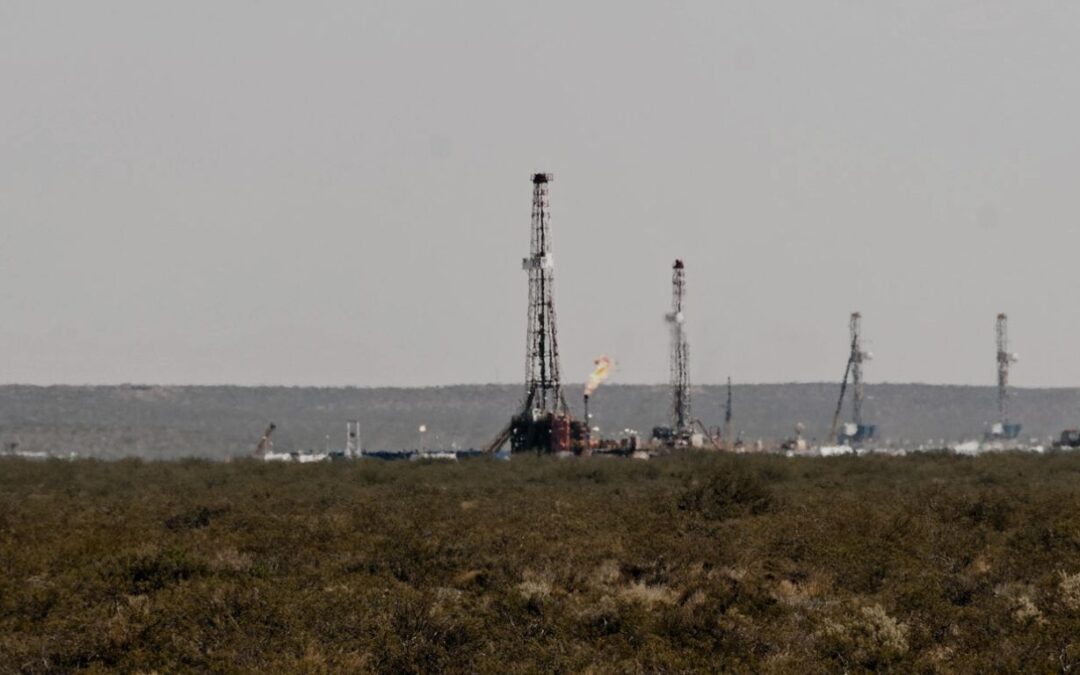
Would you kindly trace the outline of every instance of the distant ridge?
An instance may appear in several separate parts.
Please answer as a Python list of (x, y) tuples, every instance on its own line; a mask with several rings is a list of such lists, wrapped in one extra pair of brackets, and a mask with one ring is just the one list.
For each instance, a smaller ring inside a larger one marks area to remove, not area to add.
[[(347, 418), (360, 419), (365, 448), (412, 448), (418, 444), (417, 426), (427, 425), (427, 446), (479, 447), (499, 429), (521, 398), (521, 385), (457, 385), (423, 388), (350, 388), (122, 385), (112, 386), (46, 386), (0, 385), (0, 444), (18, 443), (21, 450), (80, 454), (110, 458), (130, 456), (158, 459), (190, 456), (216, 458), (247, 455), (254, 446), (269, 419), (279, 424), (274, 440), (278, 449), (323, 449), (328, 433), (332, 447), (342, 446)], [(976, 438), (994, 420), (996, 391), (994, 387), (912, 384), (868, 384), (865, 417), (878, 426), (882, 437), (916, 442)], [(835, 383), (744, 384), (734, 386), (734, 428), (748, 440), (789, 437), (796, 423), (803, 422), (808, 439), (823, 436), (839, 393)], [(668, 390), (665, 385), (606, 385), (593, 396), (589, 410), (606, 435), (632, 428), (644, 435), (667, 418)], [(1080, 425), (1080, 389), (1016, 389), (1011, 402), (1014, 420), (1023, 424), (1022, 438), (1056, 436), (1063, 428)], [(693, 387), (694, 413), (710, 426), (721, 424), (725, 392), (722, 385)], [(571, 406), (580, 414), (582, 385), (570, 385), (566, 392)]]

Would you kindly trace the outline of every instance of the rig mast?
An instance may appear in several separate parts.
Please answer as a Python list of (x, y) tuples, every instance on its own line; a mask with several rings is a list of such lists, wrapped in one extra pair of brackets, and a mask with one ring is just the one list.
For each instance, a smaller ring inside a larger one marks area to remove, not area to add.
[(1018, 360), (1017, 355), (1009, 351), (1008, 327), (1008, 321), (1006, 313), (998, 313), (996, 320), (995, 334), (996, 340), (997, 390), (997, 422), (993, 424), (986, 434), (986, 439), (992, 441), (1007, 441), (1017, 439), (1023, 425), (1009, 421), (1009, 375), (1010, 365)]
[(731, 448), (731, 440), (733, 411), (732, 396), (732, 385), (730, 375), (727, 379), (726, 402), (725, 406), (724, 423), (722, 434), (722, 439), (729, 449)]
[(862, 349), (861, 342), (861, 312), (853, 312), (850, 318), (850, 329), (851, 351), (850, 357), (852, 389), (852, 422), (859, 427), (863, 424), (862, 415), (862, 408), (864, 397), (862, 370), (862, 364), (867, 355)]
[[(838, 439), (836, 442), (859, 442), (872, 439), (876, 433), (876, 426), (863, 424), (862, 409), (864, 398), (862, 364), (871, 358), (871, 353), (862, 349), (861, 334), (861, 313), (853, 312), (850, 317), (849, 325), (850, 335), (850, 351), (841, 385), (839, 397), (828, 435), (828, 439)], [(846, 428), (842, 439), (837, 438), (838, 424), (849, 380), (852, 386), (852, 422), (850, 429)]]
[(689, 373), (689, 350), (684, 325), (685, 321), (683, 306), (686, 292), (684, 263), (678, 258), (673, 264), (672, 285), (672, 309), (665, 317), (671, 326), (670, 376), (672, 389), (671, 428), (676, 436), (689, 434), (692, 429), (692, 420)]
[(530, 178), (533, 185), (530, 255), (523, 259), (522, 266), (528, 272), (529, 288), (528, 292), (525, 389), (524, 399), (518, 411), (486, 447), (487, 453), (496, 453), (509, 439), (512, 452), (533, 450), (543, 452), (564, 452), (587, 440), (587, 422), (572, 420), (561, 384), (555, 311), (553, 297), (553, 270), (548, 189), (552, 176), (546, 173), (536, 173)]
[(523, 260), (523, 267), (529, 274), (528, 323), (526, 353), (526, 389), (523, 409), (544, 413), (555, 412), (566, 413), (568, 409), (561, 386), (555, 310), (553, 299), (553, 274), (554, 266), (551, 251), (550, 221), (548, 185), (553, 179), (551, 174), (537, 173), (532, 176), (533, 187), (530, 256)]
[(1009, 373), (1010, 365), (1018, 360), (1017, 355), (1009, 351), (1008, 328), (1008, 321), (1006, 313), (998, 313), (996, 323), (997, 369), (998, 397), (998, 420), (1007, 434), (1009, 426), (1008, 413), (1008, 397)]

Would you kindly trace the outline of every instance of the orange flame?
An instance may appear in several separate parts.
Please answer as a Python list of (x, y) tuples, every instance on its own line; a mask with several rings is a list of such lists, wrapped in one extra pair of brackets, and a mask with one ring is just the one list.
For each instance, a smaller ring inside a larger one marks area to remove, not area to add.
[(595, 367), (589, 378), (585, 388), (585, 396), (591, 396), (603, 381), (609, 377), (611, 370), (614, 364), (607, 356), (602, 355), (594, 360)]

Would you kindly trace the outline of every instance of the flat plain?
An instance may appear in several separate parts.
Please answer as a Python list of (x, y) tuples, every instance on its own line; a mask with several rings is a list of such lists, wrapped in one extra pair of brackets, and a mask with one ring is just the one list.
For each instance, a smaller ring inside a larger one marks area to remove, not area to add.
[(358, 461), (310, 465), (194, 461), (0, 461), (0, 672), (714, 672), (718, 670), (769, 672), (1066, 672), (1080, 667), (1080, 455), (954, 457), (942, 454), (822, 459), (689, 453), (646, 461), (518, 456), (508, 462), (478, 458), (455, 463)]

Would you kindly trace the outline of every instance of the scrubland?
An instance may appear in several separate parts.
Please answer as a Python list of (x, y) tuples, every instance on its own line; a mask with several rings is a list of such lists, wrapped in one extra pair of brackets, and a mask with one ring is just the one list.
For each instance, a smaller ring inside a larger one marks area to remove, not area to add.
[(1076, 671), (1080, 666), (1080, 455), (800, 459), (689, 454), (647, 461), (516, 457), (510, 463), (484, 459), (445, 463), (367, 461), (313, 465), (189, 462), (0, 462), (0, 672), (715, 672), (897, 672)]

